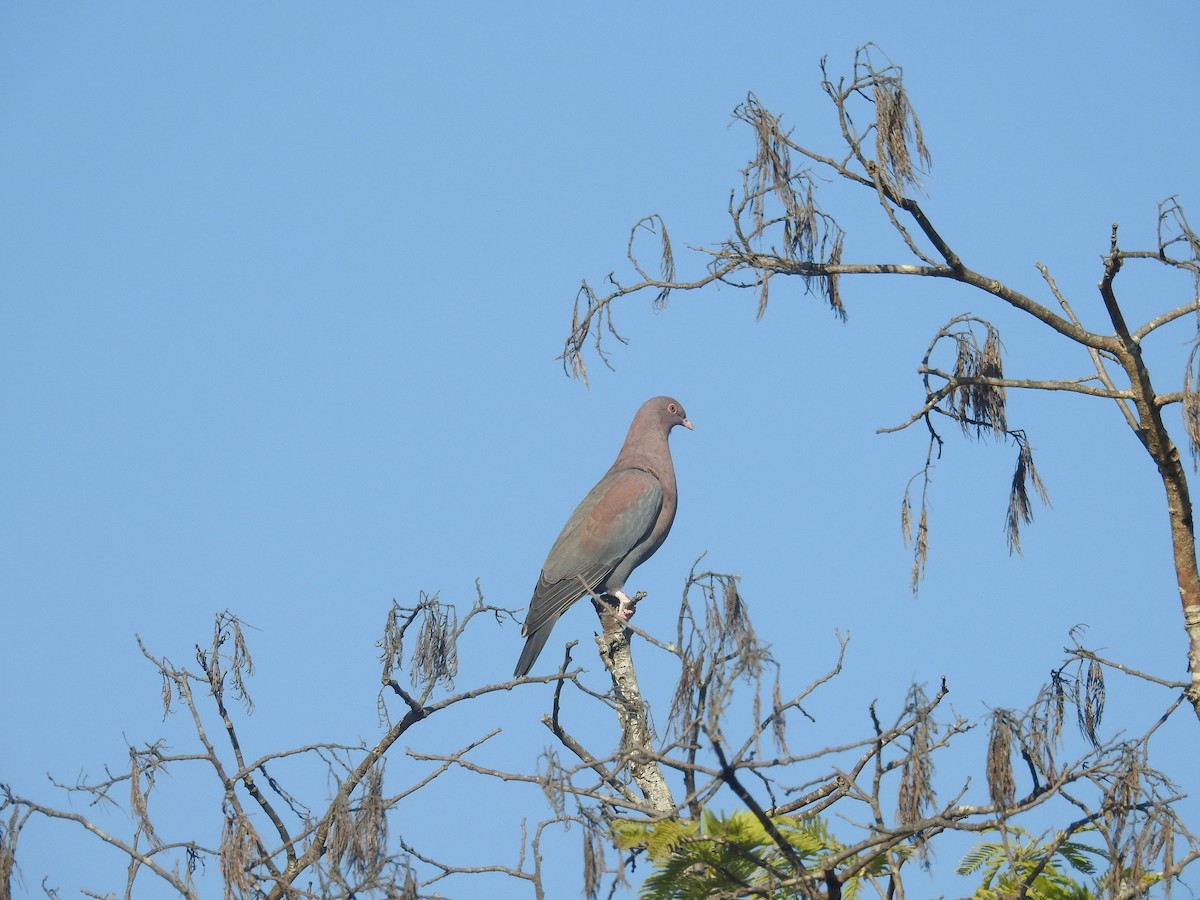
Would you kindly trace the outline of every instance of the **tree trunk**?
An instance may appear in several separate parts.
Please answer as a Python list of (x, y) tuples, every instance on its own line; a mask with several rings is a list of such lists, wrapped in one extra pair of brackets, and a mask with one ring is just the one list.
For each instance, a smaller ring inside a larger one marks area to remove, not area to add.
[(1197, 561), (1193, 511), (1186, 473), (1177, 447), (1172, 440), (1162, 420), (1161, 411), (1137, 342), (1131, 337), (1120, 314), (1114, 315), (1115, 301), (1103, 288), (1112, 281), (1109, 275), (1101, 286), (1118, 334), (1117, 355), (1131, 382), (1140, 425), (1138, 436), (1154, 461), (1165, 489), (1172, 541), (1173, 558), (1189, 647), (1188, 653), (1189, 699), (1196, 715), (1200, 719), (1200, 571)]
[(621, 753), (632, 778), (645, 797), (649, 806), (657, 813), (669, 815), (676, 811), (675, 803), (654, 749), (654, 734), (649, 722), (633, 664), (628, 633), (621, 619), (604, 604), (596, 604), (603, 627), (603, 633), (595, 637), (601, 658), (612, 679), (617, 714), (622, 734)]

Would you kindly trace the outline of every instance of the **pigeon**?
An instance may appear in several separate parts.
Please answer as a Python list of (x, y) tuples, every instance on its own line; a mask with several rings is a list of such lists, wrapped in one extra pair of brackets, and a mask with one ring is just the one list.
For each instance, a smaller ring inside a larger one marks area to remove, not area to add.
[(513, 675), (523, 678), (530, 670), (560, 616), (581, 597), (591, 591), (619, 602), (618, 615), (627, 620), (633, 615), (634, 604), (622, 591), (629, 574), (661, 546), (671, 527), (677, 508), (676, 480), (668, 443), (669, 431), (677, 424), (693, 430), (682, 405), (672, 397), (660, 396), (646, 401), (635, 414), (626, 439), (611, 468), (578, 505), (550, 550), (533, 593), (521, 635), (527, 639)]

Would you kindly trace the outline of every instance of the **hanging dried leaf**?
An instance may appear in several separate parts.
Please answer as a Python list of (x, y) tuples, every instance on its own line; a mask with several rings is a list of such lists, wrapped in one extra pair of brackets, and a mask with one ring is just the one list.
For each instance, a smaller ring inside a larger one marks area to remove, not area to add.
[[(1095, 747), (1099, 742), (1097, 733), (1103, 714), (1106, 694), (1103, 669), (1099, 661), (1093, 658), (1089, 660), (1080, 659), (1080, 671), (1075, 682), (1078, 723), (1081, 732)], [(1086, 662), (1086, 675), (1084, 672)]]
[(737, 588), (737, 578), (732, 576), (724, 576), (720, 579), (722, 586), (723, 608), (723, 617), (725, 633), (738, 641), (747, 631), (749, 627), (749, 622), (741, 596)]
[(1052, 726), (1050, 736), (1056, 747), (1061, 740), (1062, 725), (1065, 720), (1065, 704), (1066, 698), (1065, 684), (1060, 670), (1054, 670), (1051, 674), (1051, 692), (1053, 700), (1052, 711)]
[(694, 698), (700, 683), (701, 660), (685, 653), (681, 666), (679, 681), (677, 683), (667, 720), (667, 728), (669, 732), (674, 728), (676, 737), (682, 736), (682, 731), (690, 727), (695, 713)]
[(766, 199), (772, 192), (783, 207), (793, 240), (798, 241), (796, 248), (802, 254), (813, 245), (805, 240), (805, 235), (813, 235), (812, 208), (801, 202), (791, 183), (794, 177), (787, 140), (780, 128), (780, 118), (772, 114), (762, 106), (753, 94), (749, 94), (746, 101), (735, 110), (734, 116), (754, 127), (756, 140), (756, 155), (746, 170), (751, 179), (750, 190), (755, 234), (761, 234), (766, 224)]
[(405, 643), (409, 630), (414, 624), (418, 625), (417, 635), (413, 641), (410, 671), (410, 682), (415, 687), (420, 686), (427, 689), (439, 684), (447, 690), (453, 690), (453, 680), (457, 674), (457, 650), (458, 618), (454, 606), (442, 603), (436, 594), (431, 597), (422, 592), (415, 608), (402, 607), (394, 601), (387, 618), (383, 635), (376, 644), (380, 649), (380, 659), (383, 664), (381, 680), (385, 685), (391, 680), (394, 672), (403, 667), (406, 654)]
[[(743, 201), (736, 209), (735, 219), (740, 219), (742, 209), (750, 208), (749, 229), (739, 229), (738, 240), (728, 242), (724, 250), (730, 258), (744, 258), (750, 247), (761, 247), (768, 258), (777, 257), (797, 262), (836, 265), (841, 261), (845, 233), (831, 217), (817, 207), (814, 177), (809, 169), (793, 169), (790, 138), (782, 130), (780, 118), (769, 113), (752, 93), (734, 112), (734, 117), (749, 124), (755, 131), (755, 156), (743, 171)], [(846, 317), (846, 311), (838, 289), (837, 276), (804, 270), (799, 272), (808, 291), (818, 290), (829, 306), (843, 321)], [(757, 317), (761, 318), (768, 304), (770, 279), (779, 270), (775, 267), (751, 265), (757, 272), (752, 284), (758, 288)], [(782, 227), (782, 248), (768, 238), (770, 230), (777, 225)], [(767, 207), (770, 199), (779, 205), (780, 213), (773, 216)]]
[(863, 87), (870, 86), (876, 121), (876, 163), (887, 186), (899, 197), (905, 196), (905, 187), (921, 190), (920, 175), (931, 166), (931, 156), (924, 142), (919, 120), (904, 88), (901, 68), (890, 63), (879, 69), (871, 58), (872, 51), (879, 52), (875, 45), (869, 44), (857, 51), (855, 63), (856, 81)]
[(773, 704), (772, 715), (772, 734), (777, 747), (785, 755), (790, 755), (786, 739), (786, 714), (783, 703), (778, 675), (773, 683), (772, 700)]
[(969, 330), (960, 334), (951, 334), (956, 343), (956, 355), (952, 373), (956, 385), (948, 398), (952, 415), (958, 420), (963, 430), (967, 431), (970, 425), (972, 386), (969, 382), (977, 372), (977, 356), (974, 350), (974, 338)]
[(413, 617), (412, 610), (404, 610), (394, 601), (387, 616), (383, 635), (376, 644), (380, 649), (380, 658), (383, 665), (382, 682), (387, 684), (395, 670), (402, 669), (404, 660), (404, 632)]
[(591, 827), (584, 827), (582, 845), (583, 853), (583, 891), (585, 896), (591, 900), (598, 898), (603, 884), (602, 880), (605, 870), (605, 864), (604, 845), (597, 831)]
[(330, 823), (327, 841), (328, 854), (334, 863), (340, 865), (345, 858), (353, 840), (353, 826), (348, 798), (339, 790), (329, 808), (328, 815)]
[(913, 594), (917, 594), (920, 581), (923, 579), (928, 557), (928, 530), (927, 507), (923, 500), (918, 525), (914, 551), (914, 558), (911, 575), (910, 588)]
[(15, 852), (18, 840), (24, 821), (20, 815), (20, 809), (14, 806), (11, 811), (7, 823), (0, 825), (0, 884), (6, 891), (10, 888), (15, 867)]
[[(964, 433), (979, 438), (987, 435), (998, 436), (1007, 433), (1006, 410), (1006, 395), (1004, 387), (988, 380), (1003, 379), (1002, 346), (998, 331), (989, 323), (970, 314), (953, 318), (940, 329), (934, 340), (934, 345), (943, 339), (951, 339), (955, 342), (956, 354), (951, 373), (951, 382), (945, 411), (958, 422)], [(981, 348), (974, 330), (975, 324), (985, 327), (985, 338)]]
[(1189, 354), (1183, 382), (1183, 392), (1181, 406), (1182, 418), (1185, 432), (1187, 436), (1194, 469), (1200, 468), (1200, 367), (1196, 366), (1198, 352), (1200, 354), (1200, 339), (1193, 346)]
[(416, 875), (406, 859), (405, 864), (405, 875), (403, 881), (403, 886), (398, 900), (419, 900), (419, 887)]
[(551, 807), (557, 816), (561, 817), (565, 815), (565, 788), (566, 776), (559, 762), (557, 754), (553, 748), (547, 748), (540, 757), (545, 762), (545, 771), (541, 779), (543, 791)]
[(155, 782), (155, 768), (151, 758), (147, 764), (143, 765), (143, 755), (130, 746), (129, 751), (131, 765), (130, 780), (130, 807), (138, 822), (140, 830), (154, 847), (161, 847), (162, 843), (157, 834), (150, 819), (147, 803)]
[(367, 882), (376, 880), (388, 858), (388, 830), (386, 814), (387, 808), (383, 795), (384, 771), (385, 760), (381, 760), (366, 773), (362, 780), (358, 800), (349, 817), (350, 826), (349, 841), (345, 863), (360, 879)]
[(230, 613), (227, 618), (227, 624), (233, 644), (233, 650), (230, 669), (232, 674), (235, 696), (242, 702), (248, 714), (254, 711), (254, 704), (249, 694), (246, 679), (254, 674), (254, 664), (242, 631), (241, 622)]
[(174, 687), (174, 682), (165, 669), (161, 674), (162, 681), (161, 688), (161, 697), (163, 709), (163, 716), (164, 720), (169, 716), (173, 699)]
[(419, 607), (421, 614), (421, 626), (414, 646), (412, 665), (410, 676), (413, 686), (427, 686), (439, 683), (447, 690), (453, 690), (453, 680), (457, 673), (457, 650), (455, 638), (458, 624), (457, 615), (453, 606), (441, 603), (436, 596), (430, 598), (422, 593)]
[(1033, 519), (1032, 507), (1028, 491), (1029, 486), (1033, 487), (1043, 505), (1050, 505), (1047, 491), (1035, 467), (1031, 446), (1022, 432), (1012, 432), (1019, 446), (1018, 458), (1011, 485), (1005, 528), (1009, 551), (1021, 554), (1020, 531), (1022, 525), (1032, 524)]
[(377, 881), (389, 858), (388, 847), (387, 808), (383, 796), (383, 765), (382, 761), (364, 775), (357, 799), (348, 798), (339, 791), (329, 812), (330, 822), (328, 849), (331, 860), (346, 873), (364, 882)]
[(255, 856), (252, 833), (241, 816), (236, 814), (231, 810), (226, 810), (219, 851), (220, 868), (222, 879), (230, 896), (241, 897), (249, 894), (253, 886), (250, 876)]
[(1034, 789), (1039, 788), (1038, 773), (1044, 775), (1049, 782), (1056, 777), (1055, 750), (1057, 749), (1053, 691), (1044, 686), (1022, 723), (1024, 752), (1027, 760), (1033, 769)]
[[(999, 385), (978, 383), (973, 386), (971, 397), (972, 413), (981, 424), (980, 428), (990, 426), (995, 433), (1007, 432), (1005, 387)], [(1003, 379), (1002, 347), (998, 331), (991, 324), (987, 324), (985, 342), (977, 363), (977, 375), (983, 378), (996, 379)]]
[[(846, 322), (848, 313), (840, 295), (838, 274), (832, 272), (824, 276), (821, 282), (827, 303), (841, 321)], [(828, 266), (835, 267), (841, 264), (844, 245), (844, 233), (841, 228), (835, 225), (831, 249), (827, 260)]]
[(1011, 807), (1015, 801), (1016, 788), (1012, 770), (1011, 758), (1014, 748), (1014, 724), (1010, 712), (1006, 710), (997, 710), (992, 716), (992, 725), (989, 740), (986, 767), (986, 774), (991, 801), (1001, 810)]
[[(897, 818), (901, 826), (911, 828), (918, 824), (937, 801), (933, 786), (934, 767), (932, 756), (932, 745), (936, 727), (930, 714), (929, 704), (921, 686), (913, 684), (910, 688), (905, 707), (905, 715), (915, 717), (915, 723), (909, 733), (909, 750), (901, 764), (901, 774), (897, 800)], [(918, 846), (924, 854), (923, 841), (918, 837)]]
[[(665, 223), (660, 217), (654, 216), (658, 224), (661, 240), (660, 276), (662, 281), (670, 283), (675, 280), (675, 265), (672, 248)], [(659, 291), (654, 301), (654, 307), (659, 310), (667, 305), (671, 288), (663, 286)]]

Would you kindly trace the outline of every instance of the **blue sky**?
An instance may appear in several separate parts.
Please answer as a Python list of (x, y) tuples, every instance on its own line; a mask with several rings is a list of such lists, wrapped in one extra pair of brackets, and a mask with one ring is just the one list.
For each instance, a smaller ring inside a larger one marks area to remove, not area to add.
[[(1159, 484), (1116, 410), (1078, 397), (1012, 396), (1009, 419), (1029, 431), (1053, 504), (1025, 535), (1023, 559), (1007, 555), (1002, 526), (1014, 449), (952, 440), (935, 474), (930, 568), (920, 599), (912, 599), (897, 517), (904, 484), (925, 458), (921, 432), (876, 436), (922, 402), (915, 368), (934, 329), (953, 314), (971, 310), (1001, 326), (1010, 373), (1022, 377), (1082, 376), (1089, 362), (986, 299), (941, 285), (865, 279), (843, 284), (850, 320), (842, 326), (797, 284), (776, 283), (765, 319), (754, 321), (754, 297), (728, 289), (679, 296), (657, 313), (642, 299), (619, 308), (615, 373), (591, 359), (591, 388), (565, 378), (558, 362), (578, 284), (620, 270), (629, 226), (644, 214), (662, 214), (678, 247), (723, 239), (726, 201), (753, 146), (729, 113), (751, 90), (814, 148), (836, 151), (836, 124), (820, 86), (819, 58), (844, 73), (857, 46), (874, 40), (902, 67), (934, 158), (923, 206), (969, 264), (1034, 294), (1043, 290), (1034, 262), (1046, 262), (1086, 323), (1103, 327), (1096, 282), (1111, 223), (1120, 222), (1125, 247), (1153, 248), (1157, 202), (1170, 195), (1199, 210), (1191, 84), (1199, 13), (1194, 3), (1090, 4), (1086, 16), (1064, 4), (774, 5), (281, 3), (184, 5), (112, 1), (101, 4), (10, 2), (0, 8), (0, 457), (0, 629), (7, 638), (0, 662), (0, 780), (42, 800), (58, 800), (45, 780), (124, 767), (128, 743), (186, 743), (185, 722), (161, 719), (156, 678), (133, 639), (182, 663), (227, 607), (252, 625), (257, 712), (246, 730), (262, 752), (312, 740), (374, 740), (378, 675), (374, 646), (392, 598), (412, 603), (423, 590), (466, 606), (478, 581), (489, 602), (523, 609), (545, 553), (571, 508), (611, 462), (635, 407), (654, 393), (678, 395), (697, 428), (672, 437), (682, 502), (672, 537), (630, 583), (650, 593), (637, 624), (666, 633), (691, 562), (739, 574), (753, 617), (797, 687), (829, 667), (839, 631), (852, 633), (847, 670), (802, 737), (814, 747), (868, 726), (866, 704), (899, 707), (907, 683), (948, 677), (960, 713), (1028, 704), (1077, 622), (1111, 656), (1170, 678), (1182, 675), (1184, 645)], [(538, 720), (550, 691), (527, 688), (413, 736), (408, 746), (443, 753), (501, 725), (494, 764), (529, 769), (546, 741)], [(23, 837), (19, 896), (120, 885), (122, 864), (62, 825), (39, 824)], [(547, 812), (540, 796), (457, 783), (406, 808), (436, 852), (464, 828), (445, 803), (494, 795), (533, 820)], [(848, 228), (847, 261), (904, 260), (871, 207), (831, 186), (825, 205)], [(1130, 266), (1118, 285), (1130, 320), (1189, 300), (1188, 280)], [(460, 688), (507, 679), (521, 644), (512, 626), (464, 647)], [(1159, 765), (1195, 792), (1194, 721), (1161, 740)], [(515, 832), (480, 815), (468, 845), (492, 862), (516, 864)], [(1156, 339), (1162, 391), (1179, 386), (1187, 326)], [(557, 889), (575, 892), (578, 832), (552, 854)], [(580, 606), (560, 622), (550, 646), (592, 634), (591, 611)], [(179, 777), (175, 802), (217, 805), (220, 795)], [(1111, 685), (1110, 728), (1143, 726)], [(647, 667), (646, 691), (665, 698), (672, 674)], [(399, 786), (417, 769), (397, 751), (388, 772)], [(702, 271), (702, 260), (678, 255), (681, 277)], [(495, 896), (528, 896), (524, 886), (495, 882)]]

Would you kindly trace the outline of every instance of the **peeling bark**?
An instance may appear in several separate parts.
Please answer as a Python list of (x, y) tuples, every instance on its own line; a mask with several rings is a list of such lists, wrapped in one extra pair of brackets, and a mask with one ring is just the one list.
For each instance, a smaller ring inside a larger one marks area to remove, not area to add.
[(606, 604), (596, 603), (603, 627), (602, 634), (595, 636), (600, 656), (612, 679), (614, 700), (622, 735), (621, 754), (633, 780), (654, 812), (670, 816), (676, 811), (676, 806), (654, 750), (655, 736), (649, 722), (633, 664), (628, 631), (621, 620)]

